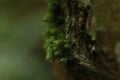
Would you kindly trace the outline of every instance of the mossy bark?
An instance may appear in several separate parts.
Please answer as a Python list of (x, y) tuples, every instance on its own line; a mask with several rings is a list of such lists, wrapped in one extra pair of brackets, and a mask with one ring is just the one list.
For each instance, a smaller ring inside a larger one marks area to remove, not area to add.
[[(53, 72), (55, 76), (55, 80), (120, 80), (119, 74), (120, 75), (119, 69), (119, 65), (116, 60), (115, 58), (115, 54), (114, 49), (116, 42), (116, 40), (110, 39), (113, 36), (110, 31), (111, 31), (112, 28), (108, 28), (107, 26), (109, 26), (106, 21), (109, 20), (107, 14), (104, 13), (104, 9), (102, 14), (102, 6), (100, 5), (102, 2), (102, 1), (101, 0), (95, 1), (91, 0), (58, 0), (60, 5), (60, 9), (64, 14), (63, 23), (64, 27), (62, 27), (64, 30), (64, 39), (67, 40), (67, 45), (69, 45), (68, 49), (66, 49), (60, 48), (63, 49), (63, 50), (61, 54), (65, 56), (58, 56), (54, 58), (53, 63), (54, 70)], [(66, 53), (74, 56), (70, 59), (68, 56), (70, 55), (65, 55), (64, 51), (67, 52), (66, 50), (69, 50), (69, 53)], [(67, 61), (63, 62), (65, 63), (61, 63), (61, 58)], [(104, 6), (109, 7), (107, 6), (107, 1), (103, 1), (106, 5)], [(110, 22), (113, 23), (115, 22), (111, 18)], [(108, 11), (108, 13), (110, 13), (112, 9), (110, 8)], [(96, 12), (99, 10), (101, 10), (101, 12)], [(99, 16), (99, 15), (103, 16), (103, 18)], [(103, 27), (105, 27), (105, 31), (104, 29)], [(118, 8), (120, 9), (119, 7), (116, 8)], [(102, 27), (100, 26), (103, 25)]]

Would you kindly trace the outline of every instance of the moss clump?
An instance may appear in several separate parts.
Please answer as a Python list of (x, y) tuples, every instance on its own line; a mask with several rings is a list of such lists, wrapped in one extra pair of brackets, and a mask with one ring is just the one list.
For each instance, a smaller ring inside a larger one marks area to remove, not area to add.
[(72, 55), (70, 49), (70, 47), (68, 43), (68, 40), (66, 40), (65, 35), (65, 28), (64, 19), (65, 21), (64, 17), (64, 13), (61, 9), (61, 6), (59, 0), (48, 0), (48, 11), (44, 19), (44, 20), (47, 24), (46, 30), (45, 34), (46, 38), (45, 48), (47, 53), (46, 59), (50, 60), (51, 61), (56, 60), (54, 59), (58, 59), (62, 62), (67, 62), (67, 61), (72, 59)]

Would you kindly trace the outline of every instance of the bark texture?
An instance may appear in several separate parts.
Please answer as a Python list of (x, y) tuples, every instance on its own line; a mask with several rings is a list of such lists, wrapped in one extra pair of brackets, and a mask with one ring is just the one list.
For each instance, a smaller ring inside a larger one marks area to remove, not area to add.
[[(65, 14), (65, 30), (66, 34), (65, 35), (68, 40), (71, 50), (72, 54), (74, 55), (74, 59), (64, 64), (63, 64), (58, 61), (54, 61), (53, 65), (56, 70), (54, 68), (54, 73), (57, 78), (54, 79), (57, 80), (120, 80), (120, 76), (119, 78), (120, 73), (119, 69), (119, 65), (115, 58), (115, 53), (114, 49), (117, 41), (115, 40), (114, 35), (115, 34), (111, 34), (117, 29), (111, 30), (114, 25), (107, 25), (107, 22), (105, 21), (109, 20), (109, 19), (105, 19), (110, 17), (108, 15), (103, 12), (96, 12), (100, 9), (102, 11), (101, 8), (103, 7), (99, 4), (103, 4), (107, 7), (104, 8), (108, 7), (107, 5), (110, 1), (106, 0), (108, 1), (101, 0), (103, 1), (97, 0), (99, 1), (81, 0), (61, 0), (60, 5), (61, 3), (61, 7)], [(115, 24), (114, 21), (115, 20), (110, 19), (110, 20), (110, 22)], [(109, 15), (112, 8), (108, 9), (110, 10), (107, 10)], [(57, 77), (60, 75), (60, 74), (65, 76)], [(103, 18), (99, 16), (99, 15), (103, 16)], [(97, 21), (99, 24), (96, 25)], [(100, 25), (103, 25), (101, 28)], [(60, 71), (64, 70), (63, 71), (63, 72)], [(120, 9), (119, 7), (116, 8), (118, 8)], [(104, 29), (105, 27), (105, 31)]]

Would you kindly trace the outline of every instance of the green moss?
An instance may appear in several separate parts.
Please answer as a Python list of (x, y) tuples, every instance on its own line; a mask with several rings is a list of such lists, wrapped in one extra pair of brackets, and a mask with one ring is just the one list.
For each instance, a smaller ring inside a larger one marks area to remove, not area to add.
[(60, 4), (59, 0), (48, 0), (48, 11), (44, 19), (44, 20), (46, 23), (46, 29), (45, 33), (46, 39), (45, 47), (47, 55), (46, 54), (46, 59), (47, 59), (51, 61), (52, 61), (56, 59), (58, 59), (62, 62), (67, 62), (67, 61), (72, 59), (72, 57), (73, 57), (71, 53), (69, 43), (68, 45), (68, 40), (66, 40), (65, 35), (65, 28), (64, 19), (65, 21), (64, 17), (64, 13), (65, 12), (61, 11), (60, 5), (59, 2)]

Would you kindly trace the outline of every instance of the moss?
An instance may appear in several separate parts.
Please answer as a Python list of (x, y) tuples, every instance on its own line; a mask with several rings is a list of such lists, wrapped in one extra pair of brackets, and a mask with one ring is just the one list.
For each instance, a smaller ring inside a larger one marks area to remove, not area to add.
[(72, 60), (72, 56), (73, 57), (70, 50), (70, 45), (69, 47), (68, 41), (65, 37), (65, 28), (64, 19), (65, 21), (64, 17), (64, 13), (65, 12), (61, 11), (61, 5), (58, 3), (60, 3), (59, 0), (48, 0), (48, 11), (44, 19), (44, 20), (46, 23), (46, 29), (45, 34), (46, 38), (45, 47), (47, 55), (46, 54), (46, 59), (50, 60), (51, 61), (55, 61), (53, 60), (58, 59), (62, 62), (67, 62), (68, 60)]

